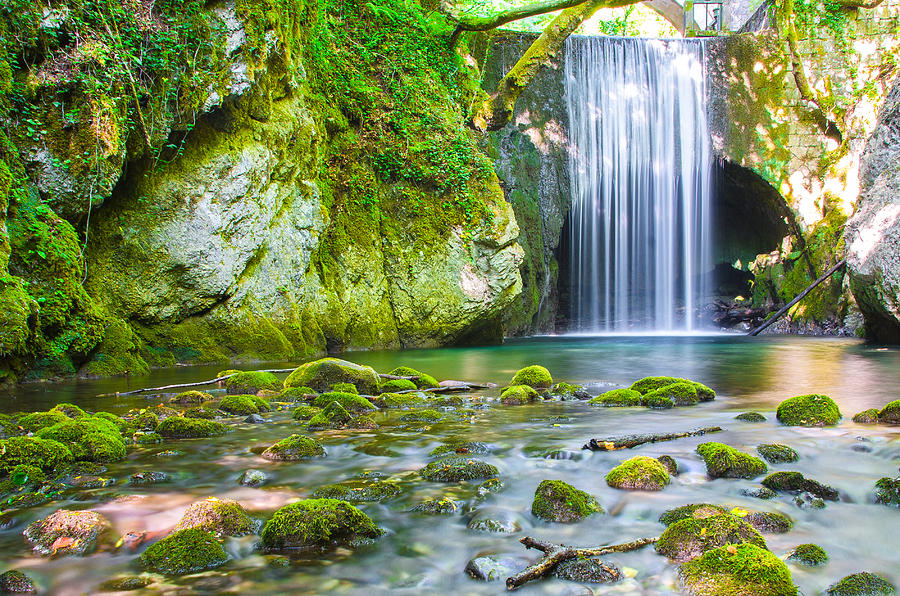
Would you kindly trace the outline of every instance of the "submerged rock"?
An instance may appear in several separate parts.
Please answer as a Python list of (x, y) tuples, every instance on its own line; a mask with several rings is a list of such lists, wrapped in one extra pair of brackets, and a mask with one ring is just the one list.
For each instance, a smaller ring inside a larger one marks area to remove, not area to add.
[(553, 573), (556, 578), (581, 583), (610, 583), (618, 581), (623, 577), (622, 571), (616, 566), (593, 558), (579, 559), (575, 558), (565, 561), (557, 565)]
[(606, 481), (609, 486), (621, 489), (655, 491), (662, 490), (670, 481), (669, 473), (664, 465), (658, 460), (645, 456), (636, 456), (626, 460), (611, 470), (606, 476)]
[(331, 499), (306, 499), (281, 507), (265, 525), (261, 534), (263, 545), (270, 549), (279, 549), (337, 545), (352, 545), (380, 537), (384, 532), (364, 513), (354, 506), (344, 501)]
[(144, 576), (124, 576), (110, 579), (102, 583), (98, 588), (102, 592), (108, 592), (131, 591), (140, 589), (151, 585), (153, 582), (152, 578)]
[(767, 548), (765, 541), (759, 532), (745, 521), (731, 514), (720, 514), (702, 518), (688, 517), (672, 523), (663, 533), (656, 544), (656, 552), (678, 562), (689, 561), (712, 549), (731, 544), (750, 543), (763, 549)]
[(430, 498), (412, 507), (410, 511), (421, 513), (437, 515), (451, 515), (457, 513), (463, 505), (463, 502), (454, 500), (449, 497), (441, 498)]
[(697, 452), (704, 460), (707, 470), (707, 475), (711, 478), (738, 478), (751, 479), (765, 473), (768, 469), (765, 463), (760, 459), (737, 450), (727, 445), (716, 442), (701, 443), (697, 448)]
[(228, 556), (220, 543), (216, 540), (214, 535), (197, 528), (190, 528), (178, 531), (163, 539), (153, 544), (143, 552), (139, 559), (146, 568), (168, 575), (180, 575), (218, 567), (227, 562)]
[(480, 460), (456, 456), (451, 456), (428, 464), (418, 472), (427, 480), (438, 482), (455, 482), (459, 481), (492, 478), (500, 474), (497, 468)]
[(0, 574), (0, 593), (29, 593), (37, 591), (31, 579), (23, 572), (16, 570), (10, 570)]
[(357, 481), (341, 484), (334, 484), (321, 487), (313, 493), (312, 498), (325, 498), (342, 500), (350, 502), (384, 502), (399, 496), (403, 490), (395, 482), (377, 480), (373, 482)]
[(486, 555), (473, 558), (467, 564), (465, 568), (465, 572), (470, 575), (473, 579), (490, 582), (503, 580), (528, 566), (528, 560), (523, 557), (503, 555)]
[(880, 576), (869, 572), (860, 572), (845, 577), (827, 588), (825, 593), (829, 596), (888, 596), (896, 594), (896, 590), (895, 586)]
[(551, 374), (545, 367), (538, 365), (531, 365), (517, 371), (510, 382), (510, 386), (523, 385), (529, 386), (535, 389), (549, 389), (553, 384), (553, 380)]
[(537, 487), (531, 509), (533, 515), (546, 521), (562, 523), (571, 523), (580, 521), (589, 515), (605, 512), (593, 496), (560, 480), (543, 480)]
[(794, 548), (787, 559), (811, 566), (816, 566), (824, 564), (829, 559), (826, 551), (816, 544), (801, 544)]
[(793, 501), (800, 509), (822, 509), (826, 507), (824, 500), (808, 492), (803, 492), (793, 497)]
[(289, 375), (284, 382), (284, 388), (299, 387), (309, 387), (320, 393), (328, 391), (337, 383), (349, 383), (354, 385), (360, 393), (370, 395), (378, 393), (380, 379), (376, 371), (370, 367), (335, 358), (324, 358), (300, 366)]
[(493, 533), (513, 534), (522, 530), (522, 527), (515, 515), (506, 510), (494, 508), (478, 510), (467, 525), (467, 529), (475, 531)]
[(580, 400), (587, 400), (591, 398), (590, 394), (586, 392), (582, 386), (564, 382), (560, 382), (555, 384), (550, 388), (549, 393), (553, 398), (563, 401), (571, 400), (575, 399)]
[(900, 477), (894, 478), (885, 477), (878, 480), (875, 485), (874, 494), (874, 499), (876, 503), (882, 504), (887, 506), (900, 507)]
[(821, 394), (808, 394), (785, 399), (777, 408), (776, 417), (783, 424), (793, 426), (825, 426), (836, 425), (840, 420), (842, 416), (837, 404), (829, 397)]
[(242, 536), (253, 533), (255, 524), (240, 504), (234, 500), (211, 497), (201, 501), (192, 503), (185, 512), (173, 531), (177, 532), (189, 528), (197, 528), (214, 534), (218, 536)]
[(261, 457), (274, 461), (294, 461), (307, 458), (327, 455), (324, 448), (316, 439), (296, 434), (293, 434), (271, 446), (261, 453)]
[(683, 519), (704, 519), (713, 516), (728, 513), (726, 508), (718, 505), (702, 503), (681, 506), (668, 510), (661, 515), (658, 521), (667, 526)]
[(255, 469), (244, 470), (238, 480), (239, 484), (250, 487), (257, 487), (263, 485), (268, 479), (268, 475), (263, 471)]
[(785, 533), (791, 530), (793, 526), (793, 520), (782, 514), (774, 512), (752, 512), (744, 518), (748, 523), (761, 532), (772, 533)]
[(681, 565), (679, 572), (680, 579), (686, 593), (695, 596), (796, 596), (797, 590), (793, 583), (790, 572), (785, 563), (762, 546), (746, 544), (731, 544), (710, 550), (699, 557)]
[(43, 555), (71, 554), (76, 555), (83, 555), (91, 552), (96, 548), (99, 538), (110, 529), (110, 524), (103, 515), (90, 511), (76, 511), (61, 509), (43, 519), (35, 521), (28, 526), (23, 533), (25, 537), (33, 546), (33, 550)]
[(796, 462), (799, 458), (798, 453), (789, 446), (781, 444), (763, 444), (756, 447), (758, 453), (767, 461), (774, 464), (781, 463), (791, 463)]
[(169, 475), (161, 471), (141, 470), (131, 475), (130, 480), (131, 485), (142, 486), (164, 483), (169, 481)]
[(746, 412), (739, 414), (734, 418), (737, 420), (755, 423), (764, 422), (767, 420), (765, 416), (757, 412), (750, 411), (752, 412)]
[(770, 499), (775, 497), (776, 493), (772, 490), (765, 487), (752, 487), (750, 488), (745, 488), (741, 489), (740, 493), (745, 496), (761, 499)]

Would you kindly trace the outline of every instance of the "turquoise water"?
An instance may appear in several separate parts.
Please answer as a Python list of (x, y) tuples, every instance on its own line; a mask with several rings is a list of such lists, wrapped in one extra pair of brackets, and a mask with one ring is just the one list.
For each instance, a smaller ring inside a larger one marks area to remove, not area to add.
[[(829, 552), (832, 561), (817, 569), (788, 564), (803, 594), (814, 594), (846, 574), (868, 569), (900, 584), (899, 511), (870, 503), (871, 488), (879, 477), (896, 476), (900, 457), (900, 427), (850, 423), (853, 413), (900, 398), (900, 351), (839, 339), (780, 337), (749, 339), (741, 336), (627, 337), (553, 337), (512, 340), (500, 347), (350, 353), (345, 357), (385, 372), (403, 363), (440, 378), (505, 383), (519, 367), (537, 362), (546, 365), (557, 379), (585, 384), (593, 394), (655, 374), (691, 377), (715, 388), (720, 396), (714, 402), (666, 411), (596, 408), (582, 402), (549, 402), (526, 406), (502, 406), (496, 401), (497, 389), (467, 393), (468, 414), (448, 410), (446, 420), (427, 427), (399, 422), (397, 411), (375, 414), (381, 428), (371, 431), (336, 431), (315, 433), (329, 452), (325, 459), (286, 463), (271, 463), (256, 455), (261, 448), (303, 428), (286, 411), (270, 413), (267, 425), (250, 425), (232, 417), (233, 432), (216, 439), (172, 441), (158, 446), (130, 449), (126, 461), (110, 465), (106, 475), (118, 479), (112, 487), (71, 492), (64, 500), (13, 513), (14, 523), (0, 530), (0, 560), (27, 571), (48, 594), (85, 594), (113, 575), (140, 573), (136, 552), (122, 552), (109, 547), (85, 558), (42, 559), (31, 555), (21, 533), (25, 525), (61, 507), (95, 509), (110, 518), (116, 535), (138, 530), (163, 535), (175, 524), (189, 503), (209, 496), (238, 499), (261, 522), (289, 500), (308, 496), (319, 486), (347, 479), (365, 471), (379, 471), (400, 483), (404, 492), (395, 500), (360, 505), (388, 534), (365, 548), (296, 560), (286, 568), (274, 568), (255, 548), (255, 537), (231, 539), (225, 545), (233, 559), (220, 569), (176, 579), (154, 576), (155, 585), (134, 593), (307, 594), (499, 594), (503, 583), (485, 584), (469, 579), (463, 571), (468, 559), (485, 552), (535, 558), (517, 542), (523, 536), (587, 546), (659, 535), (663, 528), (656, 520), (668, 508), (692, 502), (709, 502), (788, 514), (796, 523), (791, 533), (765, 536), (772, 552), (784, 557), (797, 543), (816, 542)], [(740, 490), (757, 484), (746, 480), (709, 480), (694, 448), (705, 439), (687, 439), (616, 452), (594, 453), (579, 449), (589, 438), (640, 432), (668, 432), (712, 425), (727, 429), (713, 438), (751, 453), (759, 443), (781, 442), (793, 446), (802, 456), (798, 463), (770, 466), (770, 470), (796, 470), (841, 490), (845, 499), (822, 510), (800, 510), (786, 494), (768, 502), (741, 496)], [(145, 378), (34, 385), (19, 389), (2, 401), (3, 410), (44, 409), (62, 400), (90, 409), (117, 412), (162, 401), (167, 396), (96, 398), (97, 393), (212, 378), (223, 366), (160, 370)], [(450, 437), (485, 441), (493, 448), (484, 459), (497, 466), (505, 489), (483, 500), (474, 499), (473, 486), (423, 482), (415, 473), (429, 461), (428, 451)], [(547, 478), (564, 480), (595, 495), (609, 513), (572, 525), (546, 524), (530, 516), (530, 506), (536, 484)], [(596, 594), (675, 594), (675, 567), (649, 549), (607, 558), (634, 576), (615, 585), (589, 587)], [(634, 455), (673, 455), (682, 470), (670, 486), (658, 493), (616, 491), (605, 484), (605, 474), (621, 461)], [(846, 419), (837, 427), (825, 429), (788, 428), (776, 424), (773, 410), (783, 398), (810, 392), (828, 393), (837, 401)], [(430, 517), (408, 511), (426, 497), (449, 495), (466, 503), (455, 516)], [(522, 530), (512, 534), (481, 533), (466, 528), (472, 516), (487, 514), (516, 521)], [(581, 585), (549, 579), (523, 588), (524, 594), (587, 594)], [(144, 468), (169, 473), (171, 483), (139, 488), (128, 485), (129, 474)], [(261, 488), (239, 487), (237, 477), (247, 468), (264, 469), (273, 479)], [(756, 425), (733, 420), (734, 414), (750, 409), (762, 412), (769, 421)], [(178, 450), (175, 457), (157, 456), (163, 450)], [(286, 362), (254, 366), (279, 369)]]

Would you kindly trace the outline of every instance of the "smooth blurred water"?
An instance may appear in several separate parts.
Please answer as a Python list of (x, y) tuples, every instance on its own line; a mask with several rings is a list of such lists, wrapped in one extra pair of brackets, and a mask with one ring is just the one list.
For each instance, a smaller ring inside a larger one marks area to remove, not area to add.
[[(228, 540), (226, 547), (234, 559), (221, 569), (178, 579), (157, 578), (158, 585), (134, 593), (307, 594), (500, 594), (503, 583), (483, 584), (462, 573), (468, 559), (483, 552), (535, 558), (517, 542), (524, 535), (579, 545), (599, 545), (658, 535), (664, 528), (655, 520), (668, 508), (692, 502), (710, 502), (785, 513), (797, 522), (791, 533), (765, 536), (772, 552), (784, 557), (797, 543), (816, 542), (829, 551), (831, 562), (817, 569), (788, 564), (803, 594), (814, 594), (846, 574), (867, 569), (900, 583), (899, 510), (869, 503), (875, 480), (896, 475), (900, 456), (900, 428), (850, 423), (853, 413), (900, 397), (900, 350), (879, 348), (851, 340), (785, 337), (747, 338), (738, 336), (630, 337), (550, 337), (513, 340), (500, 347), (353, 353), (345, 356), (385, 372), (401, 364), (422, 369), (439, 378), (506, 383), (517, 368), (536, 362), (548, 367), (556, 379), (587, 384), (595, 393), (655, 373), (690, 377), (714, 387), (720, 395), (714, 402), (666, 411), (593, 407), (583, 402), (549, 402), (521, 407), (498, 405), (496, 389), (471, 394), (469, 406), (491, 405), (470, 417), (453, 418), (426, 428), (397, 421), (397, 411), (375, 415), (382, 428), (372, 431), (314, 433), (327, 446), (327, 458), (291, 463), (268, 463), (253, 452), (303, 428), (287, 411), (273, 413), (266, 425), (235, 424), (234, 431), (218, 439), (174, 441), (159, 446), (129, 449), (128, 460), (108, 467), (119, 482), (111, 488), (85, 491), (70, 499), (18, 513), (16, 525), (0, 532), (0, 559), (33, 575), (48, 594), (92, 594), (99, 583), (115, 574), (140, 572), (135, 553), (100, 552), (83, 559), (65, 558), (49, 561), (31, 556), (21, 534), (25, 524), (63, 506), (96, 509), (111, 519), (117, 533), (136, 530), (166, 533), (178, 520), (189, 502), (210, 496), (236, 498), (261, 521), (289, 500), (309, 496), (317, 487), (352, 477), (363, 471), (379, 471), (397, 480), (405, 491), (394, 501), (359, 505), (389, 533), (373, 545), (320, 558), (308, 557), (285, 569), (273, 569), (254, 548), (255, 537)], [(579, 449), (589, 438), (632, 433), (676, 431), (721, 424), (727, 430), (710, 437), (751, 453), (759, 443), (780, 442), (794, 446), (802, 458), (795, 464), (770, 466), (770, 470), (797, 470), (841, 490), (847, 499), (818, 511), (801, 511), (786, 494), (768, 502), (740, 496), (740, 488), (756, 485), (746, 480), (709, 480), (694, 448), (706, 438), (686, 439), (617, 452), (595, 453)], [(3, 403), (5, 409), (45, 409), (57, 401), (72, 401), (90, 409), (118, 411), (157, 402), (160, 398), (94, 398), (97, 392), (213, 377), (219, 366), (158, 371), (143, 379), (94, 381), (25, 387)], [(505, 489), (481, 502), (473, 498), (474, 484), (451, 485), (425, 482), (416, 476), (434, 446), (449, 437), (486, 441), (495, 451), (482, 458), (498, 467)], [(573, 525), (546, 524), (530, 516), (530, 504), (538, 482), (559, 478), (593, 494), (612, 515), (595, 516)], [(674, 456), (683, 472), (659, 493), (618, 491), (607, 486), (603, 477), (616, 464), (637, 454)], [(635, 570), (635, 578), (608, 586), (591, 586), (595, 594), (673, 594), (676, 569), (651, 549), (609, 557), (609, 561)], [(810, 391), (830, 394), (846, 416), (839, 426), (826, 429), (784, 428), (775, 421), (774, 408), (783, 398)], [(465, 528), (470, 517), (485, 510), (517, 519), (523, 530), (513, 535), (478, 533)], [(407, 511), (423, 498), (448, 494), (467, 503), (457, 515), (437, 518)], [(588, 594), (580, 585), (549, 579), (524, 588), (524, 594)], [(172, 483), (137, 489), (126, 484), (131, 472), (147, 468), (171, 474)], [(238, 486), (238, 475), (247, 468), (263, 469), (274, 477), (268, 485), (254, 489)], [(733, 415), (750, 408), (764, 413), (769, 420), (761, 425), (735, 421)], [(544, 455), (562, 450), (569, 459), (547, 459)], [(180, 451), (177, 457), (157, 457), (166, 448)]]

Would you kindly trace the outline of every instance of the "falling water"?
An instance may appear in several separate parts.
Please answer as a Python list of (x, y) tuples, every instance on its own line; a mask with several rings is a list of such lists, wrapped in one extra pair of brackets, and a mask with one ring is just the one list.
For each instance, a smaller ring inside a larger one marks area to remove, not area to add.
[(657, 331), (690, 331), (696, 327), (695, 313), (707, 293), (704, 281), (711, 269), (711, 150), (707, 123), (703, 42), (579, 36), (568, 41), (565, 60), (566, 90), (571, 144), (569, 163), (573, 197), (569, 223), (571, 231), (571, 329), (590, 332)]

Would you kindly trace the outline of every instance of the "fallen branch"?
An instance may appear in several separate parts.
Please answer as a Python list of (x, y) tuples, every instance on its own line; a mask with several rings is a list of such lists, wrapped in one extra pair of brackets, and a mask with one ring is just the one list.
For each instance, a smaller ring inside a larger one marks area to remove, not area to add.
[[(218, 377), (214, 379), (198, 382), (168, 385), (156, 387), (143, 388), (124, 392), (118, 392), (101, 394), (97, 397), (121, 396), (125, 396), (148, 392), (163, 392), (167, 390), (202, 386), (215, 384), (225, 380), (239, 373), (236, 372)], [(259, 372), (278, 373), (293, 372), (296, 367), (285, 369), (269, 369), (257, 371), (246, 371), (249, 372)]]
[(643, 435), (630, 435), (622, 437), (618, 437), (597, 439), (591, 439), (587, 444), (583, 445), (582, 449), (588, 449), (594, 451), (609, 451), (636, 447), (643, 444), (660, 442), (695, 436), (701, 436), (710, 433), (720, 432), (724, 429), (717, 427), (709, 427), (678, 433), (651, 434)]
[(588, 548), (580, 548), (544, 542), (527, 536), (519, 540), (525, 547), (542, 551), (546, 554), (537, 563), (506, 579), (507, 590), (515, 590), (529, 581), (540, 578), (552, 572), (558, 564), (569, 559), (595, 557), (617, 552), (627, 552), (639, 549), (656, 542), (659, 538), (643, 538), (626, 543), (602, 547)]

